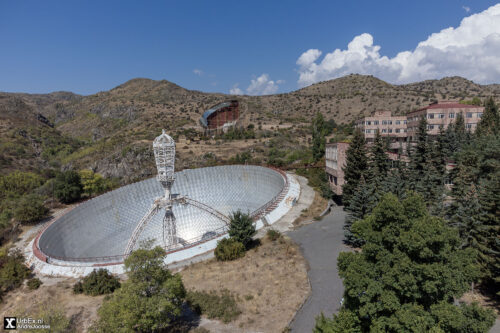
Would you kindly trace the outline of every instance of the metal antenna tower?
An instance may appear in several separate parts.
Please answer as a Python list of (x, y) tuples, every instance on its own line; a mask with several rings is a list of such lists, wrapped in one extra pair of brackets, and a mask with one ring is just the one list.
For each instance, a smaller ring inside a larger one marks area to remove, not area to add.
[(172, 199), (171, 189), (175, 180), (174, 174), (175, 158), (175, 142), (170, 136), (166, 134), (164, 128), (161, 135), (155, 138), (153, 142), (153, 148), (158, 174), (156, 178), (164, 188), (165, 192), (163, 197), (157, 199), (157, 203), (160, 207), (165, 209), (165, 214), (163, 220), (163, 242), (165, 247), (170, 246), (174, 246), (177, 244), (176, 225), (175, 217), (172, 210), (172, 206), (175, 200)]
[(175, 178), (174, 174), (175, 156), (175, 143), (173, 139), (162, 130), (162, 134), (153, 140), (153, 149), (158, 173), (156, 178), (160, 182), (164, 189), (164, 195), (155, 199), (153, 203), (149, 209), (139, 222), (133, 232), (131, 237), (128, 242), (124, 253), (127, 257), (133, 251), (136, 242), (142, 232), (146, 226), (161, 209), (165, 209), (165, 214), (163, 218), (163, 244), (166, 249), (173, 249), (177, 247), (178, 243), (176, 219), (173, 212), (172, 208), (174, 204), (179, 203), (186, 205), (190, 205), (202, 210), (216, 217), (222, 221), (227, 225), (229, 224), (229, 218), (211, 207), (190, 198), (177, 194), (172, 194), (171, 191)]

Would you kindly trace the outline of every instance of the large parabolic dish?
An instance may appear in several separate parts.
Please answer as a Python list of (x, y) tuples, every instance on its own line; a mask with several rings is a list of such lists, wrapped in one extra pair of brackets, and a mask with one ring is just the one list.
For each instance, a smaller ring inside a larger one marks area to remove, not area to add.
[[(258, 166), (236, 165), (191, 169), (175, 172), (175, 182), (171, 190), (172, 196), (181, 195), (187, 199), (171, 207), (176, 221), (176, 246), (167, 247), (167, 251), (177, 251), (217, 237), (227, 232), (228, 226), (228, 216), (233, 212), (239, 210), (252, 215), (256, 218), (264, 214), (281, 200), (287, 190), (288, 182), (285, 174), (276, 170)], [(82, 203), (55, 221), (39, 236), (36, 247), (48, 260), (52, 259), (73, 262), (119, 262), (123, 260), (125, 252), (136, 227), (148, 211), (155, 199), (164, 195), (165, 190), (155, 178), (146, 180), (122, 187)], [(163, 214), (157, 214), (144, 226), (132, 248), (136, 249), (145, 240), (152, 240), (157, 245), (163, 246)]]

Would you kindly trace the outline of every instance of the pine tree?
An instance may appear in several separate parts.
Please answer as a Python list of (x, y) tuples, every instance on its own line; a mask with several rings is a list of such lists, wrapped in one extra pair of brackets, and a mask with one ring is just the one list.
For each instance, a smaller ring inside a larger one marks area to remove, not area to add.
[(495, 103), (492, 96), (485, 101), (485, 108), (481, 120), (477, 125), (476, 134), (478, 136), (483, 136), (491, 134), (495, 135), (499, 134), (500, 121), (500, 117), (498, 107)]
[(375, 182), (381, 184), (385, 179), (390, 168), (390, 165), (386, 154), (387, 148), (387, 144), (383, 137), (381, 136), (379, 131), (377, 130), (373, 145), (370, 150), (370, 155), (368, 161), (368, 182)]
[(364, 136), (360, 130), (361, 129), (356, 129), (352, 140), (346, 153), (346, 164), (343, 170), (345, 183), (342, 188), (343, 192), (343, 197), (342, 199), (345, 207), (348, 207), (351, 199), (355, 192), (355, 190), (358, 185), (361, 178), (367, 172), (367, 160)]
[(352, 224), (357, 221), (362, 219), (371, 211), (375, 204), (374, 201), (373, 191), (371, 187), (367, 185), (363, 176), (362, 175), (360, 181), (351, 199), (349, 207), (345, 209), (349, 212), (348, 213), (345, 220), (344, 228), (344, 232), (346, 243), (358, 247), (362, 245), (363, 241), (352, 234), (351, 229)]
[(422, 194), (425, 193), (426, 189), (425, 183), (428, 179), (426, 174), (427, 168), (427, 162), (429, 155), (428, 143), (427, 126), (427, 122), (425, 117), (422, 117), (419, 122), (416, 145), (411, 149), (411, 157), (409, 166), (409, 170), (411, 177), (409, 185), (410, 189)]

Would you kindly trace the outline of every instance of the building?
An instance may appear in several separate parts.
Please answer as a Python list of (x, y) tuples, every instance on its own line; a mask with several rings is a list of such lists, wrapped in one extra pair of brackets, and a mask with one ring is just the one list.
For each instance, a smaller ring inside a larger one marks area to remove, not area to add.
[(325, 149), (326, 171), (330, 187), (336, 195), (342, 195), (342, 187), (344, 183), (344, 173), (342, 169), (345, 165), (346, 161), (346, 153), (349, 143), (339, 142), (337, 143), (327, 144)]
[(485, 108), (481, 106), (461, 104), (457, 102), (449, 101), (443, 101), (441, 102), (435, 103), (421, 109), (413, 111), (407, 114), (407, 134), (411, 142), (412, 140), (413, 142), (418, 131), (418, 127), (421, 117), (426, 117), (427, 121), (427, 133), (432, 136), (439, 135), (441, 127), (444, 131), (448, 126), (448, 125), (454, 122), (460, 112), (463, 116), (465, 124), (467, 130), (474, 132)]
[(220, 131), (218, 130), (226, 131), (230, 127), (235, 125), (238, 120), (240, 115), (239, 110), (239, 102), (236, 100), (231, 100), (216, 105), (205, 111), (200, 119), (200, 123), (205, 130), (209, 132), (214, 131)]
[(360, 129), (364, 135), (367, 143), (370, 144), (374, 142), (377, 130), (378, 130), (381, 136), (390, 138), (389, 148), (392, 153), (397, 153), (400, 148), (404, 149), (407, 138), (407, 116), (393, 116), (391, 111), (374, 111), (371, 116), (362, 118), (357, 122), (356, 127)]
[[(445, 101), (431, 104), (424, 108), (410, 112), (405, 116), (393, 116), (390, 111), (376, 111), (369, 116), (361, 119), (356, 122), (356, 127), (360, 129), (365, 137), (367, 144), (373, 144), (378, 129), (380, 135), (389, 139), (389, 150), (386, 157), (393, 163), (397, 161), (409, 162), (409, 158), (406, 154), (406, 142), (410, 142), (415, 141), (419, 123), (421, 117), (426, 117), (427, 121), (427, 133), (431, 136), (437, 136), (440, 132), (440, 128), (446, 129), (448, 125), (454, 122), (458, 114), (462, 113), (467, 130), (474, 132), (485, 108), (480, 106), (462, 104), (450, 101)], [(330, 186), (333, 192), (338, 195), (342, 195), (342, 186), (344, 183), (344, 173), (341, 169), (345, 166), (346, 160), (346, 153), (349, 143), (334, 143), (327, 145), (325, 150), (326, 170)], [(449, 161), (446, 166), (447, 170), (453, 168), (453, 162)], [(447, 179), (447, 186), (451, 186), (451, 182)]]

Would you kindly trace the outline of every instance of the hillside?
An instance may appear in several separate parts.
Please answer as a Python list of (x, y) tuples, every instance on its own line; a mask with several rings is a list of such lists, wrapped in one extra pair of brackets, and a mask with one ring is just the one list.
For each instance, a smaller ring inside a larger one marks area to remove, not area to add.
[(307, 128), (314, 114), (319, 111), (328, 119), (332, 119), (338, 124), (346, 124), (375, 110), (384, 109), (401, 114), (426, 105), (435, 99), (470, 99), (475, 96), (482, 98), (492, 96), (500, 100), (500, 85), (479, 85), (458, 76), (403, 85), (391, 85), (372, 76), (351, 75), (337, 79), (318, 83), (290, 93), (265, 96), (238, 96), (243, 114), (241, 125), (255, 124), (255, 139), (237, 140), (189, 140), (199, 137), (200, 128), (197, 122), (203, 111), (212, 105), (234, 96), (188, 90), (165, 80), (133, 79), (108, 91), (86, 96), (82, 96), (67, 92), (58, 92), (47, 94), (0, 93), (0, 166), (2, 174), (15, 169), (28, 170), (38, 170), (46, 168), (90, 168), (107, 176), (120, 177), (124, 183), (153, 175), (154, 169), (150, 146), (152, 139), (164, 128), (178, 140), (178, 168), (194, 167), (226, 161), (238, 153), (249, 152), (256, 162), (265, 161), (270, 148), (278, 146), (286, 151), (296, 150), (307, 143)]

